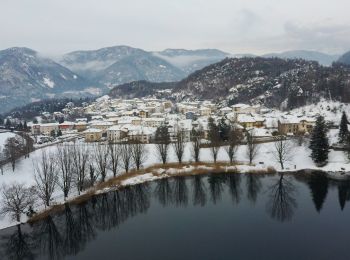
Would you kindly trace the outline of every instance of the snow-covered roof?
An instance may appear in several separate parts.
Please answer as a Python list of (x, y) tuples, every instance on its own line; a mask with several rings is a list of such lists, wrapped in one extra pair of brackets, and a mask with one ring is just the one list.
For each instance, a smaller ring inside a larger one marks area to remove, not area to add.
[(89, 122), (90, 125), (99, 126), (106, 126), (113, 125), (113, 123), (108, 121), (93, 121)]
[(90, 128), (86, 130), (82, 133), (101, 133), (102, 131), (102, 130), (94, 128)]
[(242, 108), (251, 107), (249, 105), (241, 103), (237, 104), (235, 104), (230, 107), (234, 108)]
[(67, 125), (73, 126), (76, 124), (74, 122), (66, 121), (64, 122), (59, 124), (60, 126)]
[(228, 107), (224, 107), (219, 110), (221, 111), (232, 111), (232, 108)]
[(237, 121), (241, 123), (254, 123), (256, 122), (255, 118), (249, 115), (241, 114), (237, 116)]

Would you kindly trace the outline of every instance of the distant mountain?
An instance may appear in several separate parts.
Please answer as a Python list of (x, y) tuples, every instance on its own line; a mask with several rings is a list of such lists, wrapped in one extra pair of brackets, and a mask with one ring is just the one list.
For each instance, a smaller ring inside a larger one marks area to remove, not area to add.
[[(26, 48), (15, 47), (0, 51), (0, 102), (1, 104), (0, 111), (4, 112), (19, 105), (23, 105), (38, 100), (67, 95), (72, 96), (88, 95), (90, 83), (78, 75), (50, 59), (40, 56), (36, 51)], [(90, 88), (90, 91), (95, 90)]]
[(177, 81), (182, 79), (191, 73), (206, 66), (217, 62), (231, 55), (230, 54), (214, 49), (193, 50), (177, 49), (169, 49), (159, 52), (148, 52), (141, 49), (134, 48), (127, 46), (115, 46), (91, 51), (77, 51), (66, 54), (58, 61), (63, 65), (94, 82), (110, 87), (114, 85), (122, 84), (134, 81), (142, 80), (154, 82), (170, 82)]
[(309, 61), (316, 61), (325, 66), (329, 66), (335, 61), (339, 58), (339, 55), (332, 55), (314, 51), (296, 50), (292, 51), (288, 51), (279, 53), (273, 53), (262, 55), (262, 57), (270, 58), (273, 57), (285, 59), (303, 59)]
[(322, 98), (328, 98), (345, 102), (350, 102), (350, 68), (338, 65), (327, 67), (321, 66), (317, 62), (301, 60), (288, 60), (276, 58), (265, 58), (258, 57), (254, 58), (226, 59), (218, 63), (209, 66), (192, 74), (176, 84), (172, 95), (179, 100), (190, 99), (209, 99), (231, 103), (238, 103), (242, 102), (263, 104), (269, 107), (275, 107), (292, 108), (319, 101)]
[[(277, 58), (246, 57), (244, 58), (227, 58), (220, 62), (213, 64), (193, 73), (186, 78), (178, 82), (171, 85), (173, 91), (167, 96), (179, 101), (184, 100), (190, 100), (207, 99), (228, 104), (240, 103), (263, 104), (268, 107), (276, 107), (290, 109), (312, 103), (317, 102), (323, 98), (335, 100), (343, 102), (350, 102), (350, 68), (346, 66), (342, 66), (338, 64), (328, 67), (322, 66), (313, 61), (306, 61), (301, 59), (289, 60)], [(124, 93), (132, 97), (132, 86), (125, 87), (118, 86), (113, 89), (111, 93), (115, 91), (120, 96), (125, 96)], [(147, 83), (147, 88), (156, 90), (169, 88), (169, 85)], [(138, 84), (145, 85), (137, 82), (132, 85), (137, 87)]]
[(227, 57), (231, 57), (231, 54), (215, 49), (202, 49), (196, 50), (174, 49), (167, 49), (160, 52), (154, 52), (154, 55), (160, 58), (165, 60), (175, 66), (182, 70), (187, 75), (195, 71), (222, 60)]
[(150, 52), (126, 46), (116, 46), (90, 51), (78, 51), (66, 54), (60, 61), (61, 64), (82, 75), (93, 81), (108, 87), (113, 85), (126, 83), (138, 80), (145, 80), (154, 82), (173, 81), (179, 80), (186, 76), (181, 70), (164, 60), (154, 55)]
[(342, 64), (350, 65), (350, 51), (346, 53), (341, 56), (338, 60), (339, 63), (344, 63)]

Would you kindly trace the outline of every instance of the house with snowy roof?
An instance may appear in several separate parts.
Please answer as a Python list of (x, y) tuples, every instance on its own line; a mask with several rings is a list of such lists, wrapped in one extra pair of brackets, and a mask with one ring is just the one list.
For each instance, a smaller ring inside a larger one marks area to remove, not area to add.
[(94, 128), (89, 128), (83, 132), (85, 137), (85, 142), (97, 142), (101, 140), (102, 138), (102, 130)]
[(291, 135), (289, 134), (297, 135), (302, 135), (311, 132), (315, 124), (315, 120), (314, 118), (300, 117), (300, 118), (293, 116), (289, 116), (287, 117), (283, 117), (278, 120), (278, 132), (281, 134)]

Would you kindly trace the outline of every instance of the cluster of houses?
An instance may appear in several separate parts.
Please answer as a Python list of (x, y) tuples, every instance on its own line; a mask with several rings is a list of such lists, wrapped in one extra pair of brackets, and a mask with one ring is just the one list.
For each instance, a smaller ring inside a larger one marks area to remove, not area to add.
[(211, 117), (218, 122), (223, 118), (229, 122), (234, 122), (236, 126), (242, 130), (255, 129), (254, 135), (258, 138), (269, 138), (276, 133), (286, 135), (302, 135), (310, 133), (315, 123), (315, 119), (311, 117), (291, 115), (281, 113), (277, 115), (271, 114), (269, 109), (263, 108), (257, 105), (253, 106), (245, 104), (237, 104), (227, 107), (221, 107), (209, 101), (201, 101), (174, 103), (168, 100), (154, 99), (132, 99), (128, 100), (114, 99), (105, 96), (98, 99), (91, 104), (84, 107), (84, 114), (86, 117), (78, 118), (73, 122), (66, 121), (61, 123), (32, 124), (32, 135), (48, 135), (53, 132), (61, 131), (62, 133), (77, 132), (83, 134), (86, 142), (110, 141), (108, 142), (133, 141), (139, 141), (145, 143), (151, 143), (157, 129), (160, 125), (167, 125), (171, 138), (175, 138), (177, 132), (181, 130), (184, 134), (186, 141), (190, 139), (192, 129), (200, 129), (205, 139), (208, 131), (208, 119)]

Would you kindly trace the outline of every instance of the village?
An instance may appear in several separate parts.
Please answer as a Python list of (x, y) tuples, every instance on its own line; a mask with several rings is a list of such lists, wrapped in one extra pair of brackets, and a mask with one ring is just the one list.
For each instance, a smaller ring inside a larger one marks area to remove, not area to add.
[[(44, 113), (45, 118), (59, 118), (60, 122), (31, 124), (31, 133), (39, 143), (46, 140), (50, 137), (78, 134), (84, 138), (85, 142), (97, 142), (106, 141), (110, 143), (127, 142), (153, 143), (157, 127), (164, 125), (168, 127), (171, 140), (176, 139), (176, 133), (180, 131), (184, 133), (185, 141), (190, 141), (192, 129), (200, 130), (203, 140), (208, 138), (208, 119), (213, 118), (217, 125), (223, 119), (227, 125), (232, 125), (242, 132), (251, 131), (255, 139), (261, 142), (272, 141), (274, 136), (281, 135), (293, 137), (308, 136), (312, 130), (315, 123), (317, 114), (295, 114), (278, 112), (258, 105), (236, 104), (231, 106), (221, 107), (209, 101), (198, 101), (174, 103), (168, 100), (149, 98), (124, 100), (120, 99), (114, 99), (104, 96), (92, 103), (78, 108), (68, 104), (65, 109), (52, 114)], [(76, 113), (77, 109), (84, 117), (77, 118), (73, 121), (68, 121), (72, 112)]]

